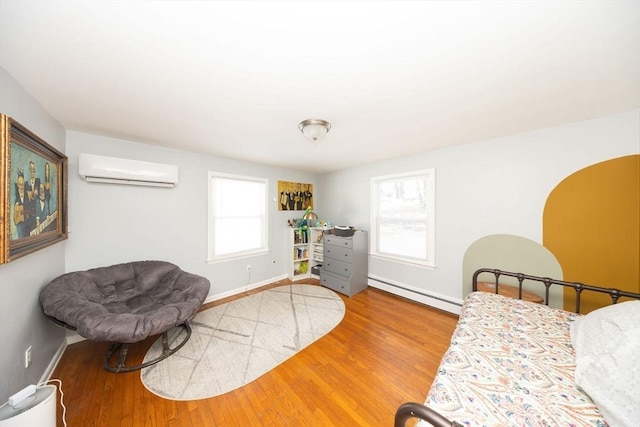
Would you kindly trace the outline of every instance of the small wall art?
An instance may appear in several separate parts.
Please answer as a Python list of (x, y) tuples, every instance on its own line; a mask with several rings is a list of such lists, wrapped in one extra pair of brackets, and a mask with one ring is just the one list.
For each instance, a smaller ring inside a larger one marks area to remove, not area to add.
[(278, 193), (279, 197), (278, 204), (280, 211), (304, 211), (309, 207), (313, 207), (313, 184), (295, 182), (285, 181), (278, 181)]

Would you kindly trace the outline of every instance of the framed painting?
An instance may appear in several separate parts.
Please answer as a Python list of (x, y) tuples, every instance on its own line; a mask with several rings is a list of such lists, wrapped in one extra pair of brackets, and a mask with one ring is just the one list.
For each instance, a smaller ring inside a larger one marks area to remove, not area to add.
[(278, 192), (279, 198), (278, 205), (280, 211), (286, 210), (293, 211), (306, 210), (308, 207), (313, 206), (313, 184), (284, 181), (278, 181)]
[(2, 234), (0, 241), (0, 263), (6, 263), (61, 241), (67, 239), (67, 157), (10, 117), (0, 113), (0, 164), (2, 172), (0, 176), (0, 227)]

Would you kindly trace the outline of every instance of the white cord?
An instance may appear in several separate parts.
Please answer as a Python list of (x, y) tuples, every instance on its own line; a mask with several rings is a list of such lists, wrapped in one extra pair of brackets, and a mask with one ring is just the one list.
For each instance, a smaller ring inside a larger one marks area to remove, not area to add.
[(57, 387), (60, 393), (60, 404), (63, 409), (62, 418), (63, 425), (66, 427), (67, 426), (66, 417), (66, 406), (64, 405), (63, 398), (64, 394), (62, 388), (62, 381), (58, 379), (49, 379), (49, 380), (39, 383), (38, 386), (46, 385), (51, 382), (55, 382), (59, 383), (58, 387)]

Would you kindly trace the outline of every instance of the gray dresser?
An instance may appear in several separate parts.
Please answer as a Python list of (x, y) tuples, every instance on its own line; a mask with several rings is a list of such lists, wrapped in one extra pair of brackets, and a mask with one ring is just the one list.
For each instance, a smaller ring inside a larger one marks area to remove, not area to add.
[(320, 270), (320, 281), (321, 285), (346, 295), (350, 297), (363, 290), (367, 287), (368, 263), (368, 246), (367, 233), (364, 231), (355, 231), (354, 235), (350, 237), (339, 237), (332, 234), (324, 234), (323, 266)]

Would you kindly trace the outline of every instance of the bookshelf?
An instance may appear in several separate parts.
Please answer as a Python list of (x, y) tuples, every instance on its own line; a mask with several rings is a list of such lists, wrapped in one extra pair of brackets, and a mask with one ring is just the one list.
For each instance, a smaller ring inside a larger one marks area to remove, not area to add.
[(290, 280), (295, 281), (307, 278), (314, 278), (319, 279), (319, 273), (312, 272), (322, 265), (324, 256), (323, 253), (323, 238), (324, 232), (328, 229), (320, 227), (310, 227), (306, 229), (294, 228), (288, 228), (289, 255), (288, 276)]
[(289, 279), (294, 281), (310, 277), (309, 262), (309, 256), (310, 250), (309, 239), (310, 235), (308, 229), (294, 228), (288, 229), (289, 235), (289, 256), (288, 275)]
[(324, 232), (331, 228), (314, 227), (310, 229), (310, 277), (320, 280), (319, 271), (315, 271), (323, 265), (324, 259), (324, 242), (323, 238)]

